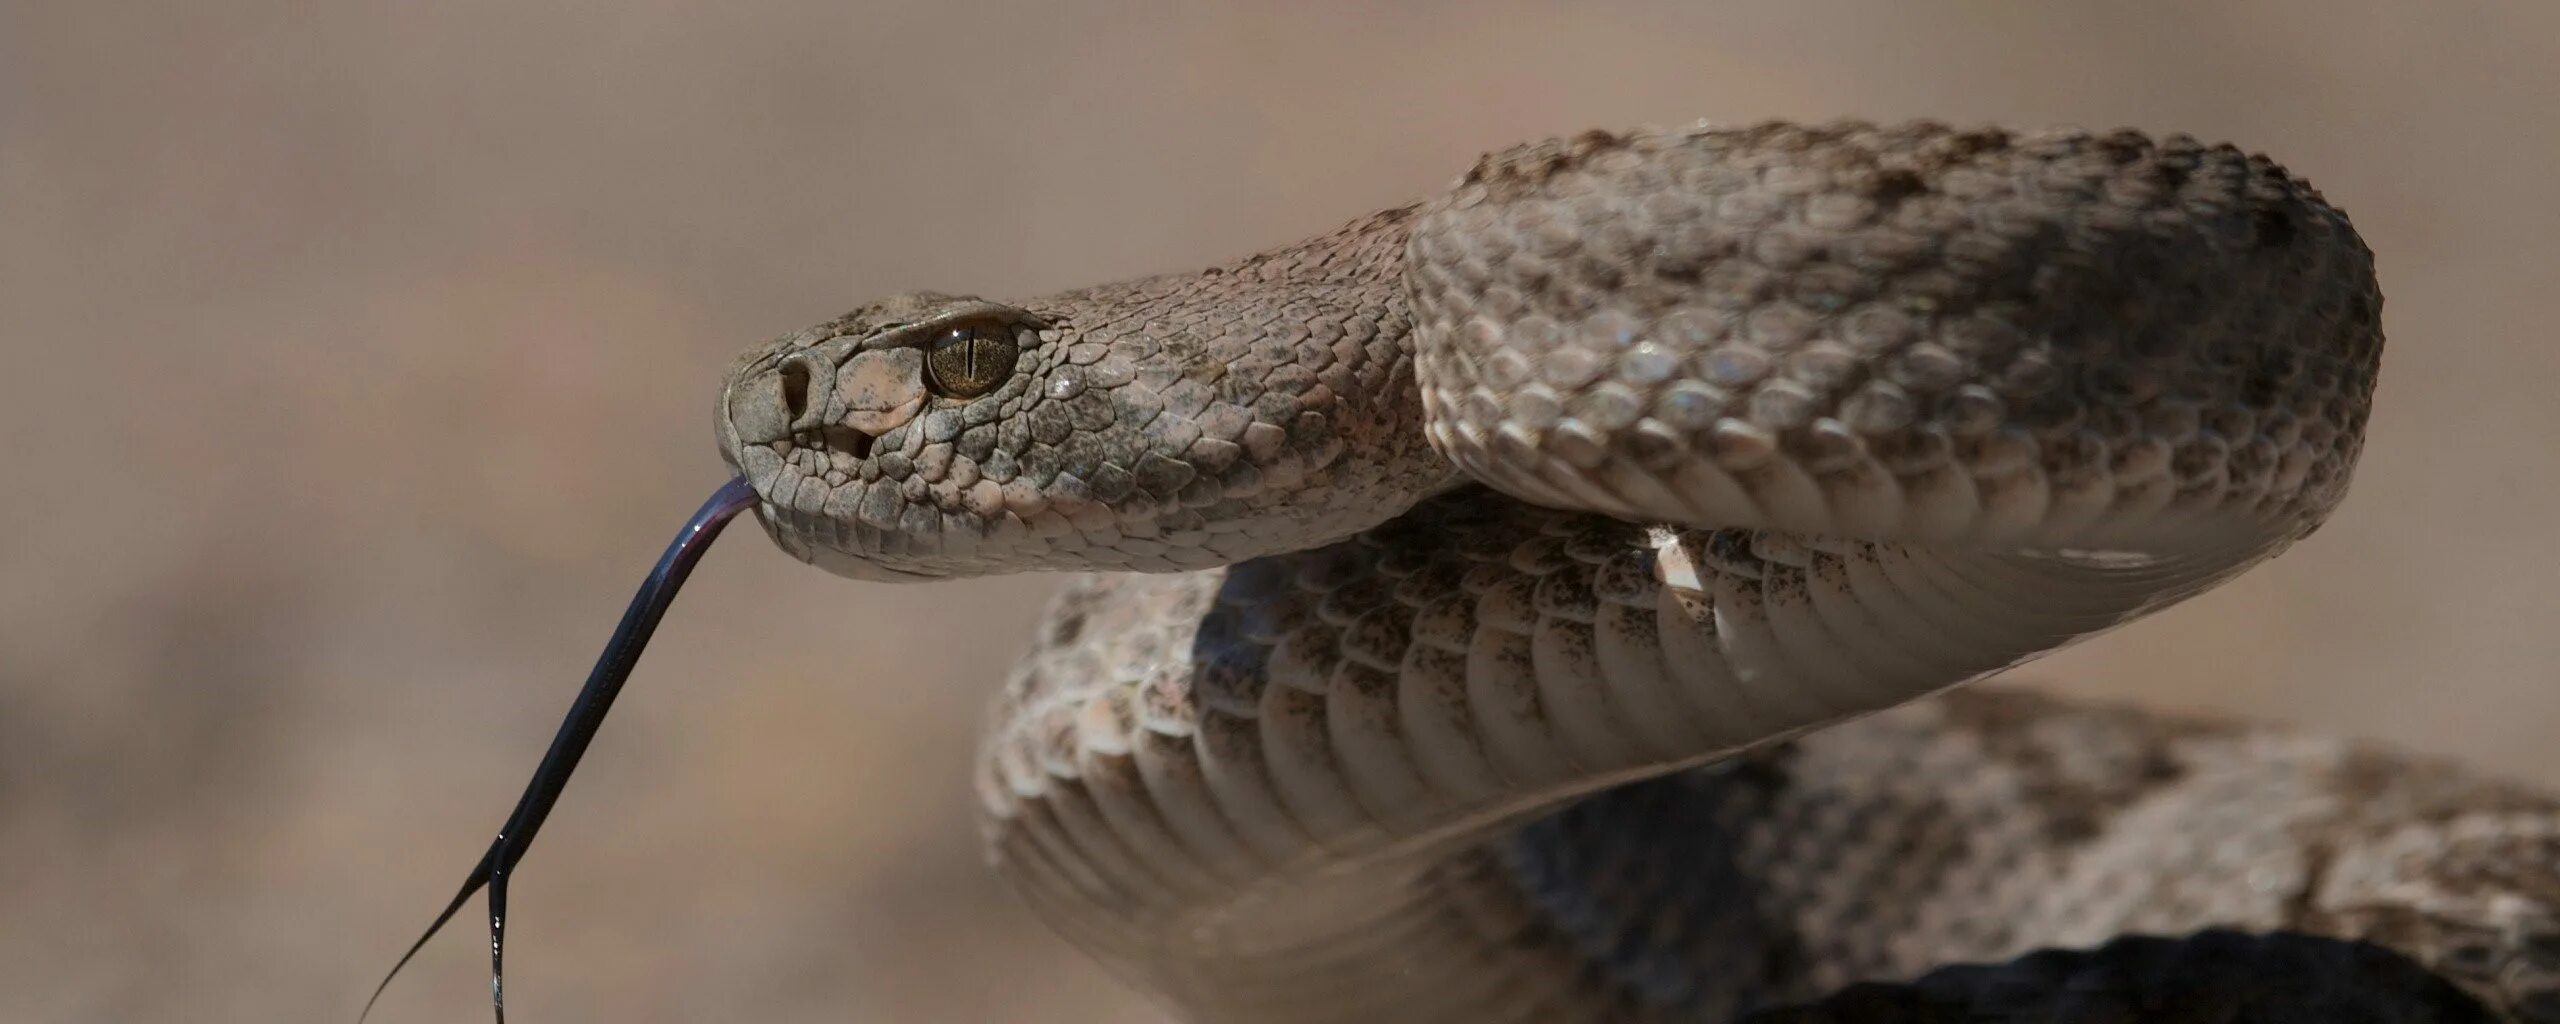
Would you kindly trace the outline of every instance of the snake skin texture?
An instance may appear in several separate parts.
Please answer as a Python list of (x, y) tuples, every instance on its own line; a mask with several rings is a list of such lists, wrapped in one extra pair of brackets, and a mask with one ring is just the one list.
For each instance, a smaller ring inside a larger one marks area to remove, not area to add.
[(733, 366), (718, 404), (721, 451), (756, 489), (765, 530), (795, 556), (852, 579), (901, 582), (1030, 571), (1076, 571), (991, 709), (976, 780), (992, 862), (1049, 924), (1185, 1021), (2560, 1021), (2560, 802), (2510, 785), (2358, 744), (1958, 686), (2131, 621), (2244, 572), (2312, 533), (2347, 492), (2383, 346), (2372, 258), (2343, 215), (2269, 159), (2181, 137), (1851, 124), (1593, 133), (1490, 154), (1442, 196), (1228, 265), (1011, 303), (931, 292), (897, 296), (754, 349)]

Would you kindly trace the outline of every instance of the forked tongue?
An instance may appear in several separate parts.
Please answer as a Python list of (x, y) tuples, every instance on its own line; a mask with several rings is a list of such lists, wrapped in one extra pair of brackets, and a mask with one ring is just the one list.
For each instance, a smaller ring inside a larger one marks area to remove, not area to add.
[(757, 496), (745, 480), (734, 478), (717, 490), (685, 524), (635, 594), (515, 807), (485, 853), (448, 904), (377, 986), (358, 1019), (362, 1022), (393, 978), (475, 893), (486, 886), (488, 897), (493, 1009), (497, 1020), (503, 1024), (503, 932), (508, 878), (548, 816), (674, 596), (704, 552), (733, 517), (756, 504)]

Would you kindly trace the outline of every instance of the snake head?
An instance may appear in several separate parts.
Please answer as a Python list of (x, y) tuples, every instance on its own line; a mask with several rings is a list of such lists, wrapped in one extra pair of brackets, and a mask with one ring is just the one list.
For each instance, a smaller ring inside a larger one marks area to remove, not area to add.
[(1028, 411), (1071, 375), (1061, 373), (1056, 327), (1031, 311), (974, 298), (921, 292), (899, 295), (778, 339), (742, 355), (725, 378), (717, 421), (722, 456), (750, 483), (760, 499), (759, 518), (779, 544), (797, 557), (854, 579), (897, 581), (964, 575), (983, 531), (975, 528), (1006, 505), (1005, 485), (1020, 467), (993, 457), (999, 421)]
[(1425, 457), (1404, 318), (1392, 310), (1393, 278), (1359, 274), (1351, 285), (1323, 279), (1334, 267), (1310, 262), (1309, 277), (1269, 272), (1246, 281), (1230, 269), (1147, 279), (1014, 304), (926, 292), (901, 295), (785, 336), (745, 354), (726, 376), (717, 417), (722, 455), (759, 494), (759, 519), (780, 546), (802, 560), (855, 580), (902, 581), (1026, 571), (1184, 571), (1346, 536), (1394, 515), (1446, 481), (1451, 471)]

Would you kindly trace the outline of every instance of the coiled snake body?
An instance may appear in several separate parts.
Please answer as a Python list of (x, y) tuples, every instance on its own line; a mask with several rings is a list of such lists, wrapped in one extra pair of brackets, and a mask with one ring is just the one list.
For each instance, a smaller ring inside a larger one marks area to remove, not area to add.
[(2371, 257), (2342, 214), (2270, 160), (2176, 136), (1776, 124), (1578, 136), (1488, 155), (1446, 195), (1230, 265), (1012, 303), (921, 293), (879, 302), (750, 352), (729, 375), (719, 415), (723, 453), (755, 488), (765, 529), (796, 556), (856, 579), (914, 580), (1037, 570), (1079, 571), (993, 707), (977, 780), (993, 862), (1049, 923), (1187, 1020), (1406, 1021), (2111, 1019), (2560, 1020), (2560, 811), (2544, 797), (2379, 751), (2227, 724), (2171, 720), (1991, 690), (1933, 695), (2198, 593), (2309, 535), (2345, 493), (2383, 346)]

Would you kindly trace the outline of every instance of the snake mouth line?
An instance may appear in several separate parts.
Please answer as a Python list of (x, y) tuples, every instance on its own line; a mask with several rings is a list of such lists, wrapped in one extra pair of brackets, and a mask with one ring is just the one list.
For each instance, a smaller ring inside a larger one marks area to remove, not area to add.
[(861, 581), (898, 583), (927, 582), (951, 579), (953, 574), (917, 567), (920, 559), (928, 559), (940, 553), (932, 549), (900, 548), (899, 542), (915, 543), (917, 536), (859, 521), (849, 522), (822, 514), (805, 513), (767, 498), (757, 505), (758, 522), (781, 549), (799, 560)]

